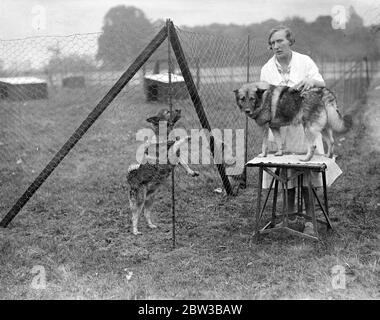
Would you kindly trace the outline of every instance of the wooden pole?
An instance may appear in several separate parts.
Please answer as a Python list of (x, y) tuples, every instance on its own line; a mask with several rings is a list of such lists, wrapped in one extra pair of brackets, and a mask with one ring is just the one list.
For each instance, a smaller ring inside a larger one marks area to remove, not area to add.
[(364, 58), (365, 67), (366, 77), (366, 88), (368, 88), (370, 84), (370, 78), (369, 71), (368, 60), (367, 56), (365, 57)]
[[(170, 21), (170, 28), (171, 30), (169, 39), (175, 55), (183, 76), (191, 98), (197, 114), (203, 128), (207, 130), (211, 133), (211, 127), (209, 123), (204, 109), (199, 95), (193, 80), (190, 70), (188, 66), (187, 61), (174, 26), (172, 21)], [(216, 164), (219, 173), (223, 183), (223, 185), (228, 195), (232, 195), (232, 188), (225, 171), (225, 168), (223, 164)], [(214, 138), (211, 134), (210, 139), (210, 147), (213, 157), (215, 157), (214, 144)]]
[[(175, 205), (175, 185), (174, 166), (172, 166), (171, 175), (171, 182), (172, 204), (172, 248), (175, 249), (176, 245), (175, 224), (176, 224)], [(167, 49), (168, 47), (168, 86), (169, 84), (168, 93), (168, 101), (170, 113), (170, 120), (172, 123), (173, 117), (172, 93), (172, 83), (171, 76), (172, 72), (171, 51), (171, 47), (170, 42), (168, 39)], [(166, 23), (168, 38), (169, 40), (170, 38), (170, 19), (167, 19)]]
[[(244, 143), (245, 153), (245, 160), (244, 164), (246, 164), (248, 161), (248, 117), (249, 116), (245, 115), (245, 139)], [(247, 42), (247, 69), (246, 82), (249, 83), (250, 79), (250, 36), (248, 33)], [(245, 185), (246, 187), (247, 185), (247, 168), (248, 167), (244, 166), (243, 177)]]
[(196, 87), (198, 91), (200, 88), (200, 59), (201, 58), (197, 57), (195, 63), (196, 61)]

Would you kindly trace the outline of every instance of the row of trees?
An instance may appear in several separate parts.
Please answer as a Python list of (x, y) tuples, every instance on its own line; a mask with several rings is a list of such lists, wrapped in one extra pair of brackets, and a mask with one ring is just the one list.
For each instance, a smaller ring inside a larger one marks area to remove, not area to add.
[[(296, 36), (296, 42), (294, 50), (327, 60), (359, 59), (365, 56), (372, 58), (379, 58), (379, 44), (376, 40), (376, 35), (373, 27), (364, 27), (362, 18), (351, 8), (350, 16), (345, 29), (333, 29), (331, 16), (320, 16), (314, 21), (310, 23), (299, 17), (288, 18), (284, 21), (268, 20), (261, 23), (253, 23), (249, 25), (225, 24), (213, 24), (205, 26), (187, 27), (182, 25), (181, 30), (190, 31), (195, 35), (189, 38), (193, 58), (200, 58), (211, 65), (217, 51), (221, 51), (220, 44), (217, 40), (221, 37), (225, 38), (224, 45), (222, 49), (225, 56), (232, 57), (237, 54), (236, 46), (233, 41), (242, 41), (249, 34), (254, 44), (255, 56), (263, 56), (268, 54), (267, 36), (270, 29), (280, 24), (288, 25), (294, 32)], [(138, 54), (154, 36), (164, 24), (164, 20), (150, 21), (142, 10), (131, 6), (119, 5), (109, 10), (104, 18), (102, 32), (98, 39), (98, 49), (95, 57), (74, 55), (64, 56), (60, 53), (59, 48), (48, 48), (53, 53), (45, 69), (46, 72), (68, 72), (77, 70), (84, 71), (95, 70), (100, 66), (106, 69), (116, 69), (125, 68)], [(154, 55), (154, 59), (165, 59), (167, 55), (167, 46), (162, 46)], [(0, 61), (0, 73), (3, 66)], [(236, 57), (237, 62), (241, 57)]]
[(371, 27), (364, 27), (363, 20), (351, 6), (350, 17), (346, 24), (345, 29), (334, 29), (332, 25), (332, 16), (319, 16), (315, 21), (308, 23), (303, 18), (297, 17), (288, 18), (284, 21), (278, 21), (273, 19), (260, 23), (256, 23), (245, 26), (231, 24), (231, 25), (214, 24), (207, 26), (188, 28), (185, 29), (202, 33), (207, 32), (224, 36), (233, 37), (243, 37), (250, 34), (256, 45), (259, 54), (264, 54), (267, 49), (267, 38), (270, 29), (281, 24), (288, 26), (294, 31), (296, 38), (295, 49), (313, 56), (323, 57), (330, 60), (341, 59), (356, 59), (365, 56), (372, 58), (379, 58), (379, 44), (376, 40), (376, 36)]
[[(68, 72), (77, 70), (84, 71), (90, 71), (96, 69), (99, 65), (104, 69), (121, 69), (126, 67), (140, 52), (154, 36), (157, 31), (156, 25), (163, 25), (164, 21), (159, 21), (152, 23), (146, 16), (142, 10), (134, 7), (127, 7), (123, 5), (119, 5), (109, 10), (105, 16), (101, 33), (98, 39), (98, 49), (95, 58), (95, 60), (88, 56), (79, 56), (75, 55), (67, 56), (61, 56), (59, 48), (50, 48), (52, 56), (46, 68), (46, 72)], [(163, 58), (164, 52), (161, 48), (161, 53), (159, 52), (154, 55), (158, 58)]]
[[(351, 6), (349, 18), (344, 29), (333, 29), (332, 16), (320, 16), (314, 21), (310, 23), (299, 17), (288, 18), (284, 21), (278, 21), (273, 19), (248, 25), (224, 24), (214, 24), (196, 27), (181, 27), (181, 29), (198, 33), (218, 35), (232, 39), (245, 38), (249, 33), (254, 42), (257, 55), (263, 55), (267, 52), (267, 36), (270, 29), (280, 24), (285, 24), (293, 30), (296, 36), (296, 43), (294, 49), (312, 56), (321, 57), (328, 60), (359, 59), (365, 56), (372, 58), (379, 58), (379, 45), (376, 41), (374, 32), (363, 24), (363, 20)], [(115, 66), (124, 65), (138, 54), (143, 47), (156, 34), (155, 25), (163, 25), (162, 21), (152, 23), (140, 9), (133, 7), (118, 6), (109, 10), (104, 19), (103, 33), (98, 40), (98, 51), (95, 59), (102, 61), (106, 65)], [(202, 40), (200, 36), (196, 47), (203, 49), (211, 45), (208, 40)], [(231, 52), (225, 52), (226, 55), (235, 53), (232, 45)], [(202, 50), (208, 52), (212, 55), (212, 50)], [(207, 56), (202, 58), (207, 60)], [(228, 50), (227, 46), (224, 50)]]

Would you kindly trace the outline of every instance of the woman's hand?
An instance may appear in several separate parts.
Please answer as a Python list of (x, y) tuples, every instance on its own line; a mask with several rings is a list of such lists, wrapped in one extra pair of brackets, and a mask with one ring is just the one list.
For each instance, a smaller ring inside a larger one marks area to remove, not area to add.
[(293, 90), (299, 90), (297, 91), (304, 90), (308, 90), (315, 86), (316, 84), (314, 80), (309, 78), (305, 78), (305, 79), (301, 81), (292, 87)]

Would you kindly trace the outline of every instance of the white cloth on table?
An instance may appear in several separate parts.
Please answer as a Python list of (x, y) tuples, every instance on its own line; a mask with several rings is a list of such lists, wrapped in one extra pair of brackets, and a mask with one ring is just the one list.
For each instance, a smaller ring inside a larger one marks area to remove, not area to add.
[[(251, 160), (247, 162), (246, 166), (253, 164), (263, 163), (266, 164), (301, 164), (305, 166), (309, 164), (326, 164), (326, 184), (328, 187), (342, 174), (342, 170), (340, 168), (336, 163), (335, 160), (321, 155), (314, 155), (312, 159), (307, 162), (303, 162), (299, 160), (300, 154), (294, 155), (275, 156), (274, 154), (270, 154), (266, 157), (256, 157)], [(314, 187), (322, 186), (322, 177), (320, 173), (316, 172), (312, 172), (315, 179), (312, 179), (312, 183)], [(289, 189), (292, 184), (295, 188), (297, 180), (295, 178), (293, 182), (289, 180), (288, 187)], [(266, 174), (270, 177), (269, 184), (272, 178), (268, 173), (264, 172)], [(297, 169), (292, 169), (288, 171), (291, 171), (294, 173)], [(303, 185), (306, 186), (306, 182), (304, 178)], [(292, 174), (288, 172), (288, 176), (289, 178)], [(264, 188), (269, 188), (269, 185)]]

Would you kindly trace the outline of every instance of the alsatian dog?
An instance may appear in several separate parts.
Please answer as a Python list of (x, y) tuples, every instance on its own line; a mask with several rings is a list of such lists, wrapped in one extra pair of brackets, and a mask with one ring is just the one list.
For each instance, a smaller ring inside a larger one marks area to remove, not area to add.
[[(154, 201), (154, 196), (159, 189), (167, 180), (174, 164), (170, 163), (168, 158), (165, 164), (159, 162), (160, 157), (159, 152), (161, 152), (163, 147), (167, 152), (166, 156), (169, 157), (169, 152), (177, 157), (178, 163), (189, 175), (194, 177), (199, 175), (198, 171), (193, 171), (181, 157), (179, 151), (181, 145), (190, 139), (190, 137), (186, 137), (179, 140), (172, 141), (165, 139), (159, 142), (159, 125), (160, 121), (167, 121), (167, 133), (170, 133), (174, 126), (181, 116), (180, 110), (175, 110), (171, 120), (169, 110), (163, 109), (156, 116), (150, 117), (147, 120), (152, 126), (155, 135), (146, 147), (143, 160), (141, 164), (136, 164), (130, 165), (128, 169), (127, 180), (129, 187), (129, 197), (130, 209), (132, 213), (132, 233), (135, 235), (141, 234), (137, 227), (140, 214), (144, 212), (149, 228), (156, 228), (151, 219), (151, 208)], [(148, 154), (148, 148), (154, 151)]]
[(264, 129), (264, 137), (262, 145), (262, 152), (259, 156), (265, 157), (267, 154), (268, 128), (270, 128), (275, 139), (278, 149), (275, 155), (280, 156), (284, 154), (280, 132), (280, 127), (292, 125), (302, 124), (304, 129), (308, 147), (307, 153), (305, 158), (299, 159), (302, 161), (310, 161), (314, 154), (318, 133), (321, 133), (328, 146), (327, 157), (332, 157), (334, 150), (334, 143), (333, 132), (344, 133), (350, 129), (352, 125), (352, 117), (347, 115), (342, 116), (338, 110), (337, 101), (335, 96), (328, 88), (314, 88), (303, 91), (299, 91), (286, 86), (277, 86), (271, 85), (265, 82), (255, 82), (243, 85), (240, 89), (234, 90), (236, 100), (237, 104), (241, 111), (246, 113), (249, 117), (255, 120), (258, 125)]

